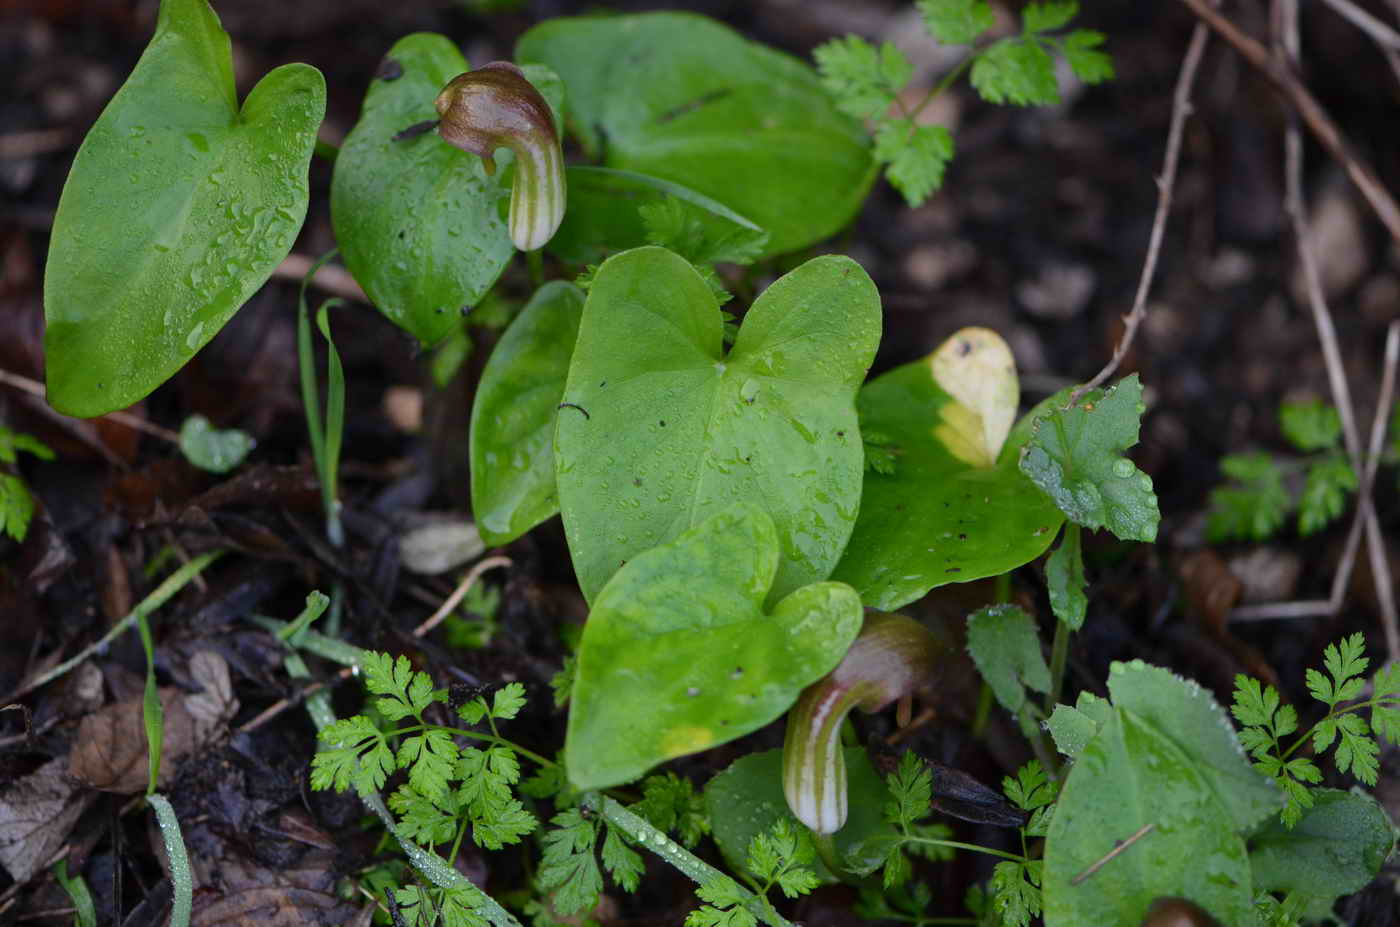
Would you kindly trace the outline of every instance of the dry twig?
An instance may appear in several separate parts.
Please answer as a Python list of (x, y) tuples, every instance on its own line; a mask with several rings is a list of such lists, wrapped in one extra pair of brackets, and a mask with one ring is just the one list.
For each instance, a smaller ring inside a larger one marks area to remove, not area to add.
[(1284, 61), (1271, 55), (1262, 44), (1245, 33), (1209, 5), (1207, 0), (1182, 0), (1201, 20), (1205, 22), (1240, 53), (1247, 61), (1266, 76), (1286, 97), (1322, 146), (1339, 162), (1396, 241), (1400, 241), (1400, 207), (1369, 166), (1360, 160), (1353, 152), (1335, 123)]
[(1190, 96), (1209, 36), (1206, 25), (1198, 23), (1194, 30), (1181, 66), (1173, 98), (1173, 108), (1162, 170), (1157, 179), (1159, 196), (1143, 267), (1132, 308), (1124, 318), (1125, 329), (1114, 350), (1112, 358), (1092, 380), (1075, 390), (1067, 405), (1073, 405), (1084, 392), (1101, 385), (1118, 369), (1147, 313), (1147, 299), (1156, 270), (1171, 205), (1185, 122), (1193, 109)]
[[(1288, 617), (1319, 614), (1312, 607), (1326, 605), (1322, 614), (1334, 614), (1341, 604), (1353, 570), (1357, 547), (1364, 532), (1390, 660), (1400, 659), (1400, 629), (1384, 542), (1370, 494), (1386, 427), (1386, 415), (1393, 395), (1396, 363), (1400, 356), (1400, 323), (1392, 323), (1387, 338), (1384, 371), (1377, 410), (1372, 426), (1369, 445), (1363, 452), (1341, 354), (1316, 259), (1309, 245), (1309, 229), (1302, 187), (1302, 140), (1296, 117), (1292, 117), (1285, 138), (1286, 209), (1292, 224), (1310, 307), (1321, 344), (1334, 403), (1338, 409), (1347, 453), (1358, 480), (1357, 512), (1329, 599), (1324, 602), (1293, 602), (1238, 610), (1231, 617)], [(1273, 22), (1275, 53), (1295, 68), (1299, 51), (1296, 0), (1275, 0)]]

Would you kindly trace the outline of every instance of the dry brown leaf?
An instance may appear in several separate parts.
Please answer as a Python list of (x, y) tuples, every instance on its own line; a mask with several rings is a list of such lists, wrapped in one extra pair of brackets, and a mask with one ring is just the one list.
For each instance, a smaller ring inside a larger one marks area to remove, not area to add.
[[(149, 773), (142, 697), (132, 696), (85, 717), (80, 724), (77, 741), (69, 758), (69, 773), (96, 789), (124, 794), (138, 793), (146, 788)], [(202, 686), (202, 691), (189, 695), (173, 687), (163, 687), (158, 692), (165, 715), (159, 786), (166, 787), (172, 781), (182, 759), (211, 742), (238, 708), (233, 695), (227, 665), (221, 656), (203, 650), (190, 659), (190, 676)]]
[(57, 758), (47, 763), (31, 774), (15, 782), (0, 795), (0, 862), (17, 883), (22, 884), (40, 872), (63, 843), (76, 821), (96, 797), (68, 774), (65, 759)]
[(357, 908), (331, 894), (294, 887), (272, 886), (246, 889), (225, 895), (218, 900), (193, 912), (191, 920), (192, 927), (299, 927), (319, 927), (323, 925), (344, 925), (356, 916)]

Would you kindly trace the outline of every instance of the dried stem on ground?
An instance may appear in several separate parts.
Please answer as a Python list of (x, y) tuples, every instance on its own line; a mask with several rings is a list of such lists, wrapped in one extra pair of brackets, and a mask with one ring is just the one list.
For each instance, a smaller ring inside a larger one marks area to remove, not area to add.
[[(1315, 254), (1311, 249), (1307, 214), (1302, 188), (1302, 139), (1296, 115), (1291, 116), (1285, 139), (1285, 209), (1290, 218), (1304, 277), (1309, 306), (1318, 332), (1333, 399), (1339, 413), (1347, 453), (1358, 480), (1357, 514), (1327, 602), (1295, 602), (1238, 610), (1233, 617), (1288, 617), (1335, 613), (1341, 604), (1351, 575), (1360, 538), (1365, 535), (1390, 660), (1400, 659), (1400, 630), (1385, 545), (1370, 493), (1386, 427), (1385, 419), (1394, 387), (1395, 368), (1400, 349), (1400, 325), (1393, 323), (1387, 337), (1385, 365), (1376, 415), (1372, 425), (1369, 447), (1363, 451), (1350, 392), (1330, 310), (1327, 305)], [(1291, 73), (1298, 65), (1297, 0), (1275, 0), (1272, 11), (1273, 53)], [(1324, 612), (1312, 610), (1317, 605), (1327, 606)]]
[(1180, 0), (1238, 51), (1247, 61), (1262, 73), (1284, 94), (1318, 141), (1342, 166), (1395, 240), (1400, 242), (1400, 207), (1369, 166), (1355, 155), (1336, 124), (1283, 60), (1272, 55), (1261, 43), (1244, 33), (1228, 19), (1212, 8), (1206, 0)]
[(1173, 109), (1162, 170), (1157, 179), (1159, 196), (1143, 267), (1132, 308), (1124, 318), (1125, 329), (1114, 350), (1112, 358), (1095, 377), (1072, 394), (1068, 405), (1073, 405), (1085, 391), (1102, 385), (1118, 368), (1131, 345), (1147, 313), (1147, 299), (1155, 273), (1170, 212), (1185, 122), (1193, 109), (1190, 97), (1209, 36), (1207, 26), (1198, 23), (1194, 30), (1182, 63), (1173, 98)]

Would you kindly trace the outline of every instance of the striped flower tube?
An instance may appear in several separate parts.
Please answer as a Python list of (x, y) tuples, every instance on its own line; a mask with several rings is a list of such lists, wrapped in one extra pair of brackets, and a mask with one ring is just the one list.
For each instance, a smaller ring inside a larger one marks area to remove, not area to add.
[(562, 151), (548, 103), (517, 66), (500, 60), (460, 75), (449, 82), (434, 103), (441, 118), (437, 131), (447, 143), (480, 156), (488, 174), (494, 173), (493, 152), (502, 146), (514, 152), (516, 163), (509, 215), (509, 230), (514, 245), (522, 251), (533, 251), (547, 243), (557, 230), (565, 212), (566, 191)]
[(861, 632), (839, 665), (823, 679), (805, 689), (788, 714), (783, 760), (784, 793), (791, 812), (816, 834), (832, 834), (844, 825), (847, 815), (847, 776), (839, 735), (842, 723), (855, 706), (872, 713), (928, 685), (942, 649), (934, 636), (918, 622), (899, 614), (869, 613)]

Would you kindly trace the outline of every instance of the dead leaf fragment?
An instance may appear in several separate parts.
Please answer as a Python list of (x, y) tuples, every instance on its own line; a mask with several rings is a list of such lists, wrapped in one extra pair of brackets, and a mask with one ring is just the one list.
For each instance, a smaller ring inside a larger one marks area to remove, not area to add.
[[(148, 780), (148, 759), (142, 696), (132, 696), (83, 718), (69, 762), (70, 774), (96, 789), (130, 795), (145, 790)], [(170, 686), (158, 691), (165, 717), (159, 785), (165, 788), (172, 781), (181, 760), (215, 740), (238, 707), (233, 695), (227, 665), (221, 656), (203, 650), (191, 658), (190, 676), (204, 688), (190, 695)]]
[(13, 783), (0, 797), (0, 862), (17, 883), (23, 884), (43, 870), (52, 856), (62, 845), (75, 823), (96, 797), (67, 773), (65, 759), (60, 757), (50, 761), (31, 774)]

